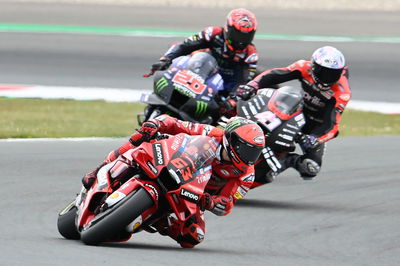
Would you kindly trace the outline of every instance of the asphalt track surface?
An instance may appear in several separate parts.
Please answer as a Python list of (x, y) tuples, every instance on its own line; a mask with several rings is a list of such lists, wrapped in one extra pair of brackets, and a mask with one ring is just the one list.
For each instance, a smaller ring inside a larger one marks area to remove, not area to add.
[(69, 140), (55, 141), (0, 141), (1, 171), (2, 178), (0, 207), (1, 211), (0, 228), (1, 265), (206, 265), (399, 265), (400, 261), (400, 188), (398, 154), (400, 137), (386, 137), (340, 138), (329, 143), (324, 168), (316, 181), (303, 181), (293, 170), (289, 170), (271, 184), (251, 191), (246, 197), (238, 203), (231, 214), (225, 217), (219, 217), (210, 213), (206, 215), (207, 229), (205, 241), (193, 250), (181, 249), (177, 243), (167, 237), (143, 232), (136, 235), (128, 242), (107, 244), (95, 247), (87, 246), (78, 241), (65, 240), (59, 234), (56, 227), (57, 213), (73, 198), (80, 187), (80, 177), (99, 162), (111, 150), (122, 143), (124, 139), (77, 141)]
[[(272, 184), (252, 191), (235, 208), (229, 216), (223, 217), (207, 214), (207, 232), (205, 241), (193, 250), (183, 250), (171, 239), (154, 234), (140, 233), (126, 243), (105, 244), (97, 247), (84, 246), (81, 242), (64, 240), (58, 233), (56, 226), (57, 214), (79, 189), (81, 176), (96, 165), (110, 151), (122, 143), (123, 139), (80, 141), (63, 140), (41, 141), (0, 141), (1, 201), (0, 265), (251, 265), (400, 265), (400, 188), (398, 155), (400, 136), (382, 137), (339, 138), (330, 142), (322, 171), (317, 180), (310, 182), (302, 181), (292, 169), (283, 174)], [(0, 83), (26, 83), (46, 85), (131, 87), (149, 85), (139, 77), (174, 38), (157, 39), (147, 38), (52, 34), (0, 33)], [(35, 23), (54, 24), (178, 28), (198, 30), (199, 25), (220, 24), (227, 10), (212, 10), (208, 23), (201, 22), (206, 11), (180, 10), (156, 10), (143, 8), (58, 5), (0, 4), (0, 23)], [(336, 12), (309, 13), (301, 14), (282, 11), (256, 10), (265, 32), (293, 34), (316, 34), (362, 36), (398, 36), (398, 14), (345, 12), (343, 20), (338, 20)], [(400, 101), (398, 82), (399, 44), (358, 43), (333, 43), (345, 52), (352, 67), (352, 85), (355, 99), (361, 100)], [(302, 58), (315, 48), (324, 44), (319, 42), (261, 41), (258, 45), (263, 64), (270, 66), (287, 65), (296, 58)], [(295, 19), (296, 27), (292, 26), (290, 19)]]

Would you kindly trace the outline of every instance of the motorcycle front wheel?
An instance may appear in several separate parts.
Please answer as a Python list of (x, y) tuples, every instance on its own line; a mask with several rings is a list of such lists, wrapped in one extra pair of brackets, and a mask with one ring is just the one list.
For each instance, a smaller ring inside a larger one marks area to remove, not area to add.
[(124, 199), (111, 208), (101, 213), (92, 220), (92, 222), (81, 231), (80, 235), (83, 242), (88, 245), (96, 245), (110, 238), (112, 238), (126, 229), (124, 228), (146, 210), (150, 208), (154, 203), (152, 198), (146, 190), (142, 188), (140, 188), (129, 195)]
[(75, 200), (69, 204), (59, 213), (58, 218), (57, 225), (59, 233), (65, 238), (68, 239), (80, 240), (80, 235), (77, 229), (75, 222), (76, 215), (77, 211), (77, 207), (75, 205)]

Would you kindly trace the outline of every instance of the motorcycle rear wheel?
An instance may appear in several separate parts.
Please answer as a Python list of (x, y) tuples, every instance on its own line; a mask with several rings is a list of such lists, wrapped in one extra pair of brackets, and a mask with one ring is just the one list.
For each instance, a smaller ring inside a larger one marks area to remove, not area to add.
[(59, 213), (57, 224), (58, 230), (59, 232), (64, 238), (69, 239), (78, 240), (80, 239), (80, 235), (76, 227), (75, 220), (77, 211), (77, 207), (75, 205), (75, 200), (74, 200), (65, 208)]
[(131, 194), (111, 208), (100, 214), (94, 218), (92, 224), (81, 231), (81, 240), (88, 245), (96, 245), (110, 238), (112, 238), (116, 235), (125, 230), (125, 227), (135, 219), (142, 213), (154, 204), (153, 199), (145, 189), (141, 188)]

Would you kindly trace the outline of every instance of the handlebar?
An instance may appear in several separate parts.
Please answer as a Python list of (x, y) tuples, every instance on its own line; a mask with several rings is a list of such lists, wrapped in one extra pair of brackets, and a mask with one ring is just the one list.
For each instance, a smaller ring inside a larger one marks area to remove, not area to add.
[(143, 77), (147, 78), (153, 76), (151, 75), (155, 75), (153, 74), (157, 71), (153, 69), (152, 68), (148, 74), (143, 74)]

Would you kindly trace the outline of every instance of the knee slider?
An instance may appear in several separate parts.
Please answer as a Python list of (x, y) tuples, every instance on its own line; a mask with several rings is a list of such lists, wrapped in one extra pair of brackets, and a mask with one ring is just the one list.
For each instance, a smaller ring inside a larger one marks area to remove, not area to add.
[(313, 160), (308, 158), (306, 158), (304, 159), (299, 161), (296, 168), (299, 172), (303, 178), (303, 179), (308, 180), (312, 179), (319, 173), (320, 169), (320, 165)]

